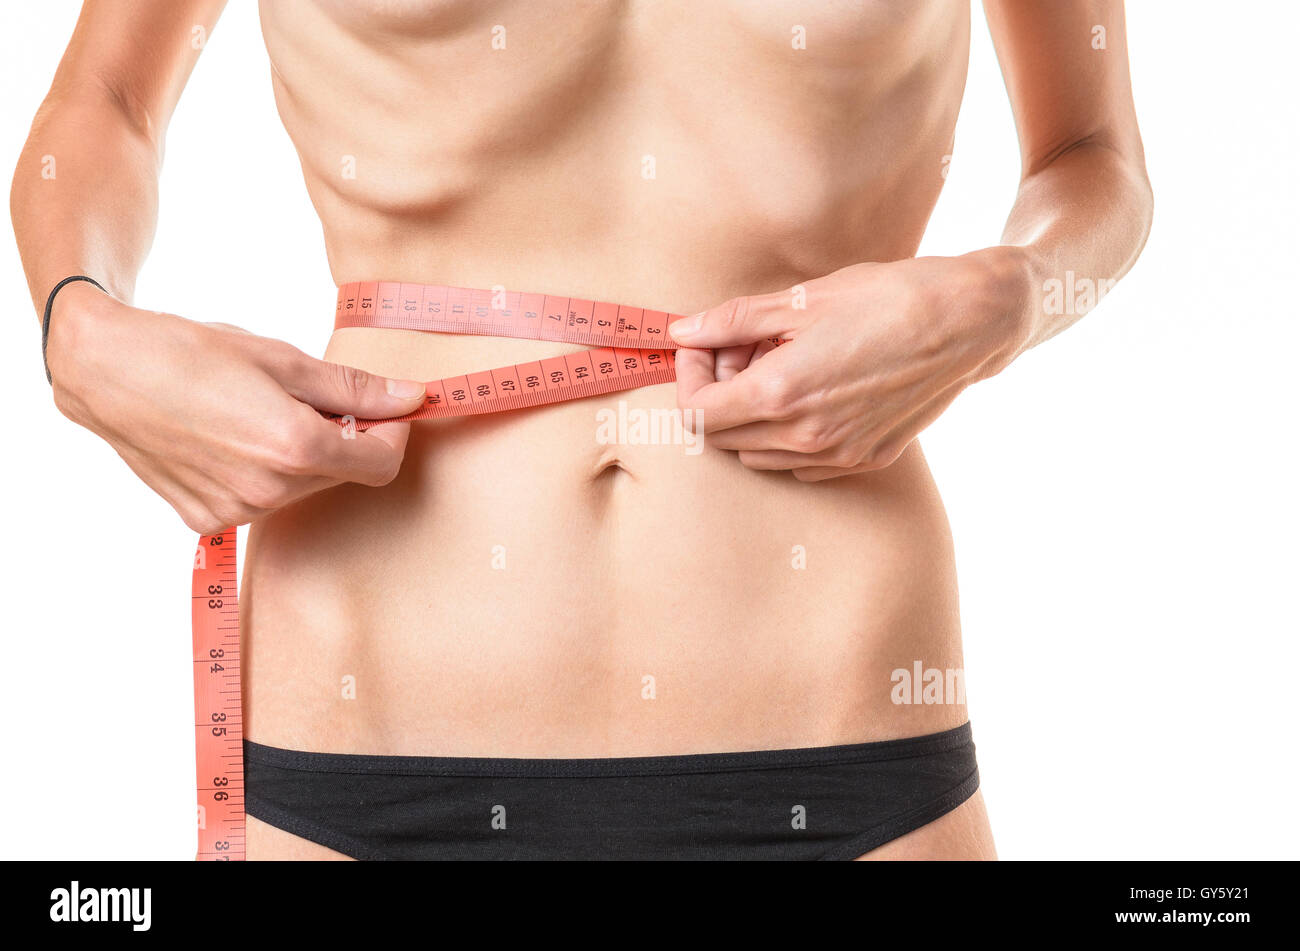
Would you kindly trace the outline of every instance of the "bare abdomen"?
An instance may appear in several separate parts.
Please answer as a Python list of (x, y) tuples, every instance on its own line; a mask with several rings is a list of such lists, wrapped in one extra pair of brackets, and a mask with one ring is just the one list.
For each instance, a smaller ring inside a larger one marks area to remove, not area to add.
[[(676, 405), (673, 384), (497, 416), (415, 424), (401, 475), (384, 489), (340, 485), (253, 526), (245, 578), (248, 730), (252, 740), (291, 748), (388, 754), (587, 757), (826, 745), (929, 732), (965, 721), (964, 705), (898, 705), (890, 698), (896, 669), (961, 667), (956, 594), (947, 522), (918, 447), (881, 472), (812, 484), (743, 468), (734, 454), (651, 429), (652, 444), (633, 434), (637, 416)], [(327, 358), (391, 375), (428, 379), (563, 352), (566, 344), (355, 330), (336, 333)]]

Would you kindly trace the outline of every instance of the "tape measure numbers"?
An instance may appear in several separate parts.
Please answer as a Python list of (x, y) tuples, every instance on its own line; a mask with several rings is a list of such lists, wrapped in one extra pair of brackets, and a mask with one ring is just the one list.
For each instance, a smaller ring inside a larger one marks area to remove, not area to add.
[[(338, 293), (335, 329), (360, 327), (499, 336), (584, 344), (594, 348), (577, 353), (428, 382), (425, 405), (402, 420), (470, 415), (524, 408), (675, 380), (674, 350), (666, 328), (679, 315), (580, 299), (545, 295), (390, 282), (343, 284)], [(357, 420), (359, 429), (374, 424), (374, 420)]]
[(237, 593), (237, 557), (236, 530), (232, 527), (220, 533), (200, 537), (192, 575), (193, 664), (198, 808), (198, 860), (239, 860), (245, 858), (245, 832), (240, 630)]

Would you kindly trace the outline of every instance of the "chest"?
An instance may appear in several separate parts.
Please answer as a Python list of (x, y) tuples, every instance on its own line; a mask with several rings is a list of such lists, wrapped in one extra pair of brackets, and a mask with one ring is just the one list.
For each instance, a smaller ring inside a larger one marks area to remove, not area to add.
[(441, 39), (507, 50), (511, 44), (530, 45), (544, 44), (548, 38), (562, 37), (580, 49), (590, 41), (633, 42), (649, 46), (674, 44), (725, 49), (741, 44), (758, 51), (797, 50), (809, 53), (809, 58), (856, 56), (892, 45), (901, 45), (926, 32), (937, 20), (962, 8), (960, 0), (747, 0), (451, 0), (311, 0), (314, 6), (345, 30), (373, 40), (399, 42)]

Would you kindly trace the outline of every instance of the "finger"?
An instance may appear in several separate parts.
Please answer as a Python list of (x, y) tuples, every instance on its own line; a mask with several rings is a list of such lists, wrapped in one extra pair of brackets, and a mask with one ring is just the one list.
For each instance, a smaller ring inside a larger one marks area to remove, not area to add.
[(419, 408), (426, 394), (425, 384), (418, 381), (390, 379), (357, 368), (315, 359), (297, 351), (277, 368), (274, 375), (289, 394), (320, 411), (379, 419), (402, 416)]
[(715, 448), (733, 451), (782, 451), (799, 454), (808, 453), (807, 437), (801, 435), (806, 431), (799, 420), (768, 421), (764, 420), (715, 431), (709, 435), (708, 443)]
[(681, 407), (695, 410), (701, 431), (708, 434), (761, 421), (761, 395), (756, 384), (747, 371), (738, 374), (729, 381), (707, 383), (690, 395), (689, 399), (678, 398)]
[(411, 425), (407, 422), (382, 423), (361, 432), (318, 417), (319, 428), (314, 428), (311, 437), (314, 451), (319, 459), (319, 473), (341, 482), (354, 482), (371, 486), (387, 485), (397, 475), (403, 458)]
[(885, 436), (873, 444), (862, 461), (845, 466), (842, 446), (815, 453), (781, 452), (740, 452), (740, 461), (748, 467), (758, 469), (790, 469), (802, 481), (819, 481), (840, 476), (879, 470), (893, 463), (928, 425), (938, 418), (956, 395), (950, 391), (944, 391), (923, 404), (895, 425)]
[(716, 380), (721, 381), (729, 380), (749, 365), (757, 346), (755, 343), (724, 348), (715, 351), (715, 368), (714, 373)]
[(787, 470), (808, 468), (818, 466), (833, 466), (832, 458), (840, 458), (832, 456), (832, 451), (817, 453), (805, 453), (783, 450), (744, 450), (739, 452), (739, 461), (748, 468), (759, 470)]
[(703, 432), (709, 433), (766, 420), (788, 419), (798, 411), (799, 402), (795, 384), (799, 355), (785, 357), (786, 353), (797, 349), (797, 344), (777, 349), (761, 362), (752, 362), (729, 380), (709, 382), (697, 387), (686, 396), (679, 393), (679, 403), (683, 408), (690, 407), (698, 410)]
[(400, 457), (404, 455), (410, 432), (410, 422), (395, 421), (373, 425), (364, 431), (364, 435), (381, 441)]
[(710, 349), (678, 349), (675, 355), (675, 364), (678, 405), (685, 408), (695, 393), (702, 387), (715, 382), (715, 352)]
[(880, 467), (863, 464), (855, 467), (847, 468), (825, 467), (814, 467), (796, 468), (791, 471), (795, 478), (803, 482), (818, 482), (849, 475), (859, 474), (876, 470)]
[(699, 348), (720, 348), (755, 343), (767, 337), (789, 336), (793, 333), (797, 314), (806, 312), (793, 310), (789, 291), (782, 291), (772, 294), (737, 297), (693, 316), (679, 319), (669, 326), (669, 333), (678, 345)]

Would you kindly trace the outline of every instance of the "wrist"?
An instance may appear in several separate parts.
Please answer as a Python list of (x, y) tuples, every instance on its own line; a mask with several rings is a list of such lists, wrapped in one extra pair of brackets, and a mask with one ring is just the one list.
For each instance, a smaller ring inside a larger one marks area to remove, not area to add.
[(972, 296), (981, 303), (977, 311), (982, 315), (982, 328), (989, 352), (982, 376), (987, 377), (997, 374), (1032, 345), (1036, 331), (1038, 291), (1039, 287), (1037, 257), (1032, 248), (1016, 245), (998, 245), (979, 250), (964, 256), (975, 268), (976, 287)]

